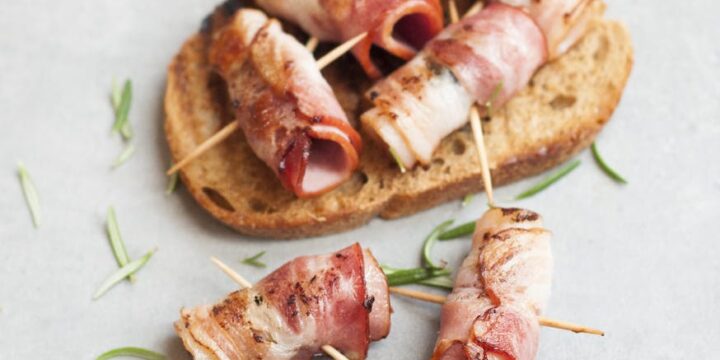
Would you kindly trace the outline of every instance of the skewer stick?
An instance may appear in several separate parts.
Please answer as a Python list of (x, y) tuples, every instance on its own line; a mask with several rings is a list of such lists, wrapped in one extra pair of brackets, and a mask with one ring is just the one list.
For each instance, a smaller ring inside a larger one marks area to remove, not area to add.
[(317, 61), (318, 68), (322, 70), (325, 67), (343, 55), (366, 37), (368, 33), (366, 32), (360, 34), (345, 42), (326, 54)]
[(459, 15), (457, 7), (456, 2), (455, 0), (449, 0), (448, 5), (449, 15), (451, 23), (455, 23), (459, 21)]
[[(222, 271), (243, 288), (248, 288), (253, 287), (251, 283), (224, 263), (215, 257), (210, 257), (211, 261), (222, 270)], [(329, 356), (335, 360), (350, 360), (336, 349), (330, 345), (324, 345), (320, 348)]]
[(484, 142), (484, 138), (477, 105), (473, 105), (470, 110), (470, 121), (481, 165), (481, 171), (483, 183), (490, 207), (494, 207), (495, 205), (493, 193), (491, 173), (490, 173), (487, 153)]
[(313, 36), (309, 38), (305, 46), (308, 51), (312, 53), (315, 51), (319, 43), (319, 39)]
[[(549, 327), (571, 331), (577, 333), (584, 333), (602, 336), (604, 336), (604, 331), (584, 326), (562, 321), (560, 321), (539, 316), (538, 321), (541, 326)], [(445, 296), (430, 294), (418, 291), (403, 288), (392, 287), (388, 288), (391, 293), (428, 302), (439, 304), (443, 304), (446, 300)]]
[[(227, 125), (217, 133), (206, 140), (180, 161), (169, 169), (165, 175), (172, 175), (211, 148), (225, 140), (231, 136), (236, 131), (240, 128), (238, 121), (233, 121)], [(328, 65), (343, 55), (363, 39), (367, 36), (367, 31), (345, 42), (326, 54), (316, 62), (318, 68), (321, 70)], [(316, 47), (318, 40), (313, 36), (306, 45), (309, 50), (311, 46)]]
[(483, 7), (483, 2), (479, 1), (477, 1), (474, 5), (470, 7), (464, 16), (465, 17), (471, 16), (479, 12)]
[(197, 147), (188, 155), (179, 162), (172, 166), (166, 173), (168, 176), (173, 174), (208, 150), (231, 136), (236, 131), (239, 129), (239, 123), (236, 121), (232, 121), (227, 125), (202, 143)]
[[(494, 207), (495, 205), (492, 186), (492, 180), (487, 157), (487, 153), (484, 142), (484, 138), (478, 110), (476, 105), (474, 103), (470, 110), (470, 121), (481, 165), (481, 171), (483, 183), (490, 207)], [(459, 21), (458, 9), (454, 0), (450, 0), (448, 4), (451, 23), (455, 23)], [(467, 12), (474, 11), (479, 11), (482, 7), (482, 2), (478, 2)], [(472, 10), (476, 8), (478, 10)]]

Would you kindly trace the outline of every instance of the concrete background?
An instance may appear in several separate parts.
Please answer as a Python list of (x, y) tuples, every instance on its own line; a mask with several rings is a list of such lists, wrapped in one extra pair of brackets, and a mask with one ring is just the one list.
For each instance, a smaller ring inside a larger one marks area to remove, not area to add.
[[(468, 220), (478, 215), (484, 202), (477, 199), (465, 210), (456, 202), (399, 221), (374, 221), (367, 227), (336, 236), (290, 242), (246, 239), (208, 217), (182, 189), (168, 198), (164, 192), (168, 153), (161, 128), (165, 67), (182, 42), (195, 29), (217, 0), (144, 1), (140, 0), (4, 1), (0, 9), (0, 295), (0, 359), (91, 359), (111, 348), (133, 345), (156, 349), (175, 359), (189, 359), (171, 327), (179, 308), (217, 300), (235, 286), (207, 260), (216, 254), (253, 281), (296, 255), (328, 252), (358, 240), (373, 249), (381, 261), (401, 266), (417, 265), (421, 240), (440, 219)], [(554, 292), (546, 315), (606, 329), (606, 338), (579, 335), (543, 328), (539, 359), (715, 359), (720, 348), (720, 238), (713, 230), (720, 216), (720, 31), (717, 2), (708, 0), (690, 2), (609, 0), (608, 17), (626, 22), (635, 42), (636, 64), (620, 107), (598, 141), (604, 157), (631, 181), (627, 186), (618, 186), (599, 171), (586, 151), (580, 157), (584, 163), (577, 171), (537, 197), (515, 204), (540, 211), (554, 234), (553, 247), (556, 262)], [(429, 357), (439, 320), (438, 306), (394, 298), (393, 331), (387, 340), (371, 345), (370, 359), (421, 359)], [(104, 232), (105, 208), (113, 204), (131, 257), (135, 258), (156, 245), (160, 249), (133, 284), (122, 283), (96, 302), (90, 296), (116, 266)], [(109, 131), (113, 116), (107, 98), (113, 76), (134, 79), (135, 97), (131, 112), (137, 154), (124, 166), (112, 172), (109, 166), (123, 146)], [(18, 159), (25, 162), (39, 190), (44, 220), (39, 230), (33, 229), (15, 172)], [(436, 252), (456, 266), (467, 250), (468, 240), (438, 245)], [(237, 260), (266, 249), (267, 270), (240, 265)], [(538, 179), (531, 179), (498, 190), (498, 198), (510, 198)]]

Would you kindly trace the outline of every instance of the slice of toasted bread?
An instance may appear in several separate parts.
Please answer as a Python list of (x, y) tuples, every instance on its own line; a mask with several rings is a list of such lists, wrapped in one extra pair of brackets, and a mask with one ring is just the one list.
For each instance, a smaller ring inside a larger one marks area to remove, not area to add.
[[(204, 154), (181, 171), (182, 181), (197, 202), (219, 220), (245, 234), (262, 237), (297, 238), (333, 233), (359, 226), (376, 216), (389, 219), (409, 215), (482, 189), (480, 169), (471, 133), (467, 128), (456, 132), (444, 140), (436, 152), (432, 164), (401, 174), (394, 162), (380, 147), (367, 138), (359, 169), (349, 181), (336, 190), (317, 198), (300, 200), (284, 189), (271, 170), (255, 156), (240, 133)], [(543, 171), (564, 161), (589, 145), (608, 120), (619, 101), (633, 62), (632, 44), (627, 30), (617, 22), (603, 21), (595, 25), (581, 41), (564, 56), (544, 66), (533, 78), (530, 85), (483, 123), (493, 179), (496, 185), (502, 185)], [(206, 61), (207, 35), (196, 34), (187, 41), (169, 67), (165, 105), (166, 117), (165, 130), (174, 161), (178, 161), (234, 117), (228, 109), (223, 81), (213, 74)], [(351, 60), (344, 59), (323, 71), (350, 118), (356, 119), (367, 105), (362, 94), (370, 84)]]

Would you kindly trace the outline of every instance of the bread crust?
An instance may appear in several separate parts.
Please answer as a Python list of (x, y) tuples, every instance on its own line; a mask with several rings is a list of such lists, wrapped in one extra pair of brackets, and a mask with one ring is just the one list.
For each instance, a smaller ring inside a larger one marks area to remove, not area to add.
[[(377, 216), (387, 219), (403, 217), (482, 190), (481, 174), (470, 131), (465, 127), (446, 138), (436, 152), (431, 164), (402, 174), (380, 146), (363, 135), (367, 145), (361, 157), (359, 169), (349, 181), (336, 190), (314, 199), (298, 199), (284, 189), (271, 171), (254, 155), (241, 134), (234, 135), (181, 170), (182, 181), (195, 200), (214, 217), (243, 234), (259, 237), (280, 238), (299, 238), (336, 233), (357, 227)], [(632, 44), (626, 28), (617, 22), (601, 21), (567, 54), (540, 69), (528, 86), (483, 124), (494, 183), (498, 186), (540, 173), (565, 161), (588, 146), (610, 118), (620, 99), (633, 64)], [(178, 161), (233, 118), (228, 108), (222, 81), (212, 73), (206, 59), (208, 36), (199, 32), (189, 38), (169, 65), (165, 103), (165, 131), (173, 160)], [(370, 85), (357, 66), (350, 59), (343, 59), (323, 71), (350, 119), (356, 119), (366, 107), (362, 92)]]

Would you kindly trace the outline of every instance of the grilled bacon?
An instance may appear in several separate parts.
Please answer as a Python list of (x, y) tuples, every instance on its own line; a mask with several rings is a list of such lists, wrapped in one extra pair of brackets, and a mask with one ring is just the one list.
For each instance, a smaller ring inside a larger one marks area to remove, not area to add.
[(485, 103), (491, 101), (493, 106), (500, 106), (526, 85), (535, 71), (547, 58), (545, 39), (540, 29), (526, 13), (516, 8), (501, 4), (493, 4), (477, 14), (468, 17), (446, 29), (430, 42), (418, 56), (369, 90), (368, 95), (375, 106), (362, 115), (361, 120), (365, 128), (378, 137), (394, 152), (405, 167), (412, 167), (418, 162), (425, 164), (430, 162), (432, 154), (443, 138), (466, 123), (468, 111), (473, 102)]
[(477, 223), (471, 251), (458, 272), (452, 292), (443, 306), (440, 331), (432, 360), (494, 359), (501, 360), (533, 360), (538, 350), (539, 330), (538, 317), (545, 306), (550, 293), (552, 268), (552, 256), (549, 243), (550, 233), (544, 229), (539, 214), (527, 210), (494, 208), (488, 211)]
[(336, 187), (349, 178), (357, 166), (362, 144), (360, 136), (350, 124), (331, 88), (319, 71), (311, 54), (291, 36), (283, 32), (278, 20), (267, 20), (264, 14), (256, 10), (243, 9), (238, 11), (230, 22), (214, 36), (209, 59), (217, 71), (226, 81), (236, 117), (252, 149), (277, 175), (285, 187), (300, 197), (309, 197), (319, 195)]
[(355, 0), (343, 1), (321, 0), (256, 0), (257, 4), (270, 13), (298, 24), (308, 33), (322, 41), (343, 42), (367, 31), (369, 35), (353, 48), (353, 53), (369, 76), (378, 79), (382, 74), (371, 58), (370, 48), (375, 44), (396, 56), (408, 60), (428, 41), (443, 29), (442, 9), (438, 0)]
[(275, 360), (288, 359), (308, 359), (321, 352), (321, 345), (332, 345), (350, 359), (365, 359), (370, 341), (378, 341), (389, 334), (391, 311), (387, 283), (384, 275), (370, 251), (362, 249), (357, 243), (337, 252), (325, 255), (299, 257), (284, 265), (250, 288), (234, 292), (214, 305), (205, 305), (181, 311), (181, 319), (175, 323), (175, 327), (186, 348), (197, 359), (221, 359), (234, 360), (257, 359)]

